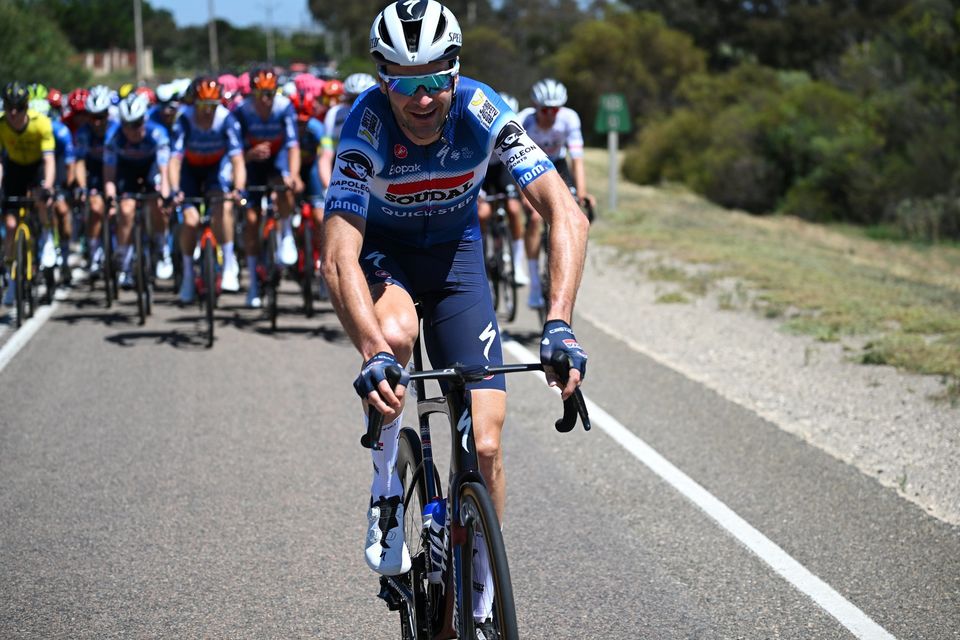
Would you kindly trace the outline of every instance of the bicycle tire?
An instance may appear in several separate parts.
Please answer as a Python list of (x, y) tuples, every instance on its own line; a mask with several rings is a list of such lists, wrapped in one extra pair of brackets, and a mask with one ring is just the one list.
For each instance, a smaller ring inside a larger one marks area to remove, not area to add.
[(505, 227), (502, 231), (503, 242), (506, 246), (506, 250), (501, 252), (498, 258), (498, 265), (500, 273), (499, 281), (503, 291), (501, 295), (504, 302), (504, 310), (507, 321), (512, 322), (516, 319), (519, 288), (516, 279), (515, 257), (513, 248)]
[(16, 327), (21, 328), (25, 316), (26, 306), (26, 287), (27, 283), (26, 276), (27, 268), (26, 264), (27, 256), (26, 238), (22, 230), (18, 230), (16, 234), (15, 252), (16, 260), (13, 266), (14, 272), (14, 281), (16, 306), (17, 312)]
[(214, 311), (216, 304), (216, 263), (215, 248), (209, 240), (204, 245), (202, 252), (202, 263), (205, 293), (204, 291), (206, 321), (208, 330), (206, 348), (212, 348), (214, 340)]
[(304, 229), (303, 238), (303, 274), (301, 283), (304, 302), (304, 310), (307, 318), (312, 318), (314, 314), (313, 294), (313, 290), (315, 279), (314, 269), (315, 265), (313, 245), (313, 221), (303, 220)]
[(101, 243), (103, 250), (103, 262), (101, 271), (104, 281), (106, 300), (106, 307), (111, 309), (112, 303), (116, 296), (113, 287), (114, 278), (113, 275), (113, 254), (108, 210), (105, 208), (102, 218), (101, 229)]
[(145, 262), (143, 241), (142, 224), (139, 219), (139, 211), (133, 228), (134, 242), (134, 270), (135, 286), (137, 298), (138, 322), (141, 326), (145, 324), (147, 312), (146, 304), (146, 289), (147, 287), (145, 269)]
[[(429, 583), (426, 574), (427, 550), (423, 534), (423, 510), (430, 497), (426, 493), (426, 481), (423, 475), (421, 441), (414, 429), (403, 428), (400, 435), (396, 468), (404, 490), (404, 534), (414, 566), (404, 579), (414, 596), (414, 605), (412, 611), (401, 605), (401, 637), (405, 640), (432, 639), (438, 623), (437, 615), (444, 610), (441, 604), (443, 597), (442, 585)], [(438, 493), (442, 493), (439, 475), (434, 469), (434, 477)]]
[(267, 310), (270, 322), (270, 327), (271, 331), (276, 331), (277, 326), (278, 304), (278, 293), (280, 276), (279, 272), (280, 268), (277, 263), (276, 254), (278, 245), (276, 225), (269, 232), (267, 243), (267, 254), (269, 257), (266, 270), (267, 278), (264, 290), (267, 297)]
[(492, 228), (485, 239), (486, 247), (488, 247), (490, 252), (486, 260), (486, 269), (490, 286), (494, 311), (499, 311), (500, 305), (501, 274), (499, 266), (500, 261), (498, 255), (501, 251), (501, 243), (496, 233)]
[(460, 548), (460, 557), (471, 560), (459, 563), (459, 610), (457, 616), (461, 638), (475, 638), (475, 625), (473, 618), (474, 597), (480, 595), (476, 589), (473, 558), (480, 555), (481, 551), (475, 554), (475, 532), (482, 532), (493, 590), (492, 619), (501, 640), (518, 640), (518, 634), (515, 605), (505, 549), (500, 528), (491, 497), (483, 485), (475, 482), (469, 482), (462, 485), (459, 490), (460, 511), (457, 515), (466, 531), (465, 541)]

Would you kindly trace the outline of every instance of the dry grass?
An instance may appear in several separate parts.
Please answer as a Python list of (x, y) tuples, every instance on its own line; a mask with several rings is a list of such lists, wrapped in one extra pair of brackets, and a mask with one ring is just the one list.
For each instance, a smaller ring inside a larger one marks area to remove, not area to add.
[[(858, 228), (815, 225), (787, 216), (757, 216), (725, 210), (677, 187), (651, 188), (620, 182), (617, 212), (605, 211), (607, 176), (605, 150), (587, 150), (588, 182), (600, 200), (601, 218), (593, 231), (594, 239), (630, 252), (649, 249), (685, 263), (714, 265), (711, 270), (697, 270), (695, 286), (688, 281), (683, 291), (700, 296), (714, 279), (733, 277), (747, 284), (753, 293), (752, 306), (768, 317), (782, 317), (784, 309), (794, 310), (784, 327), (831, 341), (845, 335), (866, 335), (872, 338), (860, 359), (865, 363), (890, 364), (912, 372), (941, 374), (956, 382), (960, 377), (960, 247), (947, 245), (927, 246), (873, 240)], [(675, 266), (649, 268), (648, 277), (676, 282), (685, 280)], [(723, 305), (728, 309), (739, 296), (723, 296)]]

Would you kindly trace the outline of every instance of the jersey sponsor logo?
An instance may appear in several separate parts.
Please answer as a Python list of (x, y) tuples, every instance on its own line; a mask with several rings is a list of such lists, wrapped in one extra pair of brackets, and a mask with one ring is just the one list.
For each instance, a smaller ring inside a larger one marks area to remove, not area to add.
[(373, 163), (367, 155), (357, 150), (348, 150), (338, 154), (338, 159), (343, 163), (341, 169), (343, 174), (350, 178), (358, 180), (365, 181), (373, 172)]
[(393, 184), (389, 186), (385, 195), (385, 200), (396, 204), (405, 205), (452, 200), (463, 195), (474, 186), (474, 171), (462, 175), (439, 179)]
[(354, 213), (362, 216), (365, 215), (365, 208), (360, 204), (346, 200), (337, 199), (326, 202), (324, 207), (326, 211), (345, 211)]
[(385, 206), (381, 207), (381, 211), (388, 216), (399, 218), (415, 218), (439, 216), (445, 215), (462, 209), (468, 206), (474, 201), (475, 197), (472, 194), (460, 202), (449, 207), (444, 207), (433, 209), (409, 209), (405, 210), (399, 209), (395, 209)]
[(517, 181), (520, 187), (523, 188), (537, 177), (546, 172), (548, 167), (539, 162), (536, 166), (522, 174)]
[(473, 113), (478, 119), (483, 127), (489, 131), (500, 112), (500, 111), (493, 103), (489, 101), (481, 89), (478, 88), (475, 93), (468, 107), (469, 111)]
[(396, 144), (394, 148), (394, 155), (399, 159), (405, 159), (408, 154), (408, 150), (404, 145), (400, 144)]
[(517, 150), (507, 156), (504, 157), (504, 162), (508, 169), (508, 170), (512, 170), (522, 163), (530, 153), (540, 151), (539, 147), (532, 144), (531, 145)]
[(523, 146), (521, 139), (525, 132), (521, 126), (515, 122), (509, 120), (503, 128), (496, 139), (496, 147), (502, 156), (511, 149)]
[(338, 189), (359, 195), (365, 195), (368, 191), (365, 183), (353, 180), (345, 179), (337, 179), (332, 181), (329, 185), (331, 189)]
[(414, 165), (391, 165), (388, 172), (388, 176), (403, 175), (409, 173), (419, 173), (422, 169), (420, 164), (416, 164)]
[(365, 108), (361, 118), (361, 122), (358, 131), (358, 135), (367, 141), (371, 146), (375, 148), (379, 146), (379, 140), (382, 127), (381, 119), (376, 115), (369, 108)]

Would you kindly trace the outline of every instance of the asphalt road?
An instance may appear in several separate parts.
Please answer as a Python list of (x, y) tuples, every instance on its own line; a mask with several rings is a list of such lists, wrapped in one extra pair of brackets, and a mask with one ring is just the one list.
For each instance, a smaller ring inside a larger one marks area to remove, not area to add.
[[(0, 372), (0, 638), (398, 638), (398, 618), (376, 598), (378, 583), (361, 559), (370, 471), (368, 452), (359, 446), (360, 411), (350, 384), (360, 361), (327, 304), (312, 321), (301, 317), (292, 283), (288, 283), (277, 334), (235, 294), (222, 299), (214, 349), (203, 349), (201, 316), (196, 307), (179, 309), (164, 292), (145, 328), (137, 326), (131, 292), (112, 310), (103, 309), (101, 295), (80, 288), (59, 303), (50, 318)], [(602, 431), (557, 433), (551, 424), (560, 411), (559, 400), (533, 375), (512, 376), (505, 441), (509, 491), (504, 528), (523, 638), (808, 639), (857, 637), (849, 628)], [(591, 354), (587, 396), (823, 582), (879, 629), (902, 639), (960, 639), (960, 530), (932, 518), (864, 475), (640, 354), (581, 320), (577, 336)], [(539, 331), (526, 309), (508, 330), (520, 344), (535, 350)], [(437, 426), (435, 451), (446, 456), (445, 435)], [(0, 324), (0, 343), (9, 343), (14, 331)]]

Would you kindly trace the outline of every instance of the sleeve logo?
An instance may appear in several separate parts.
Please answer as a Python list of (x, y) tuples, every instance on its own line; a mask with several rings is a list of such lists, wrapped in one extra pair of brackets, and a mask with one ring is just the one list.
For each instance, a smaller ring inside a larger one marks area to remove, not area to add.
[(379, 140), (382, 127), (380, 119), (369, 108), (365, 108), (361, 118), (361, 122), (358, 131), (358, 135), (369, 143), (372, 147), (377, 148), (379, 145)]
[(477, 89), (468, 107), (469, 111), (473, 113), (478, 119), (485, 129), (490, 130), (500, 111), (493, 103), (489, 101), (481, 89)]
[(341, 163), (341, 170), (343, 174), (350, 178), (357, 180), (365, 181), (373, 172), (373, 162), (362, 152), (355, 150), (348, 150), (341, 153), (337, 156)]

